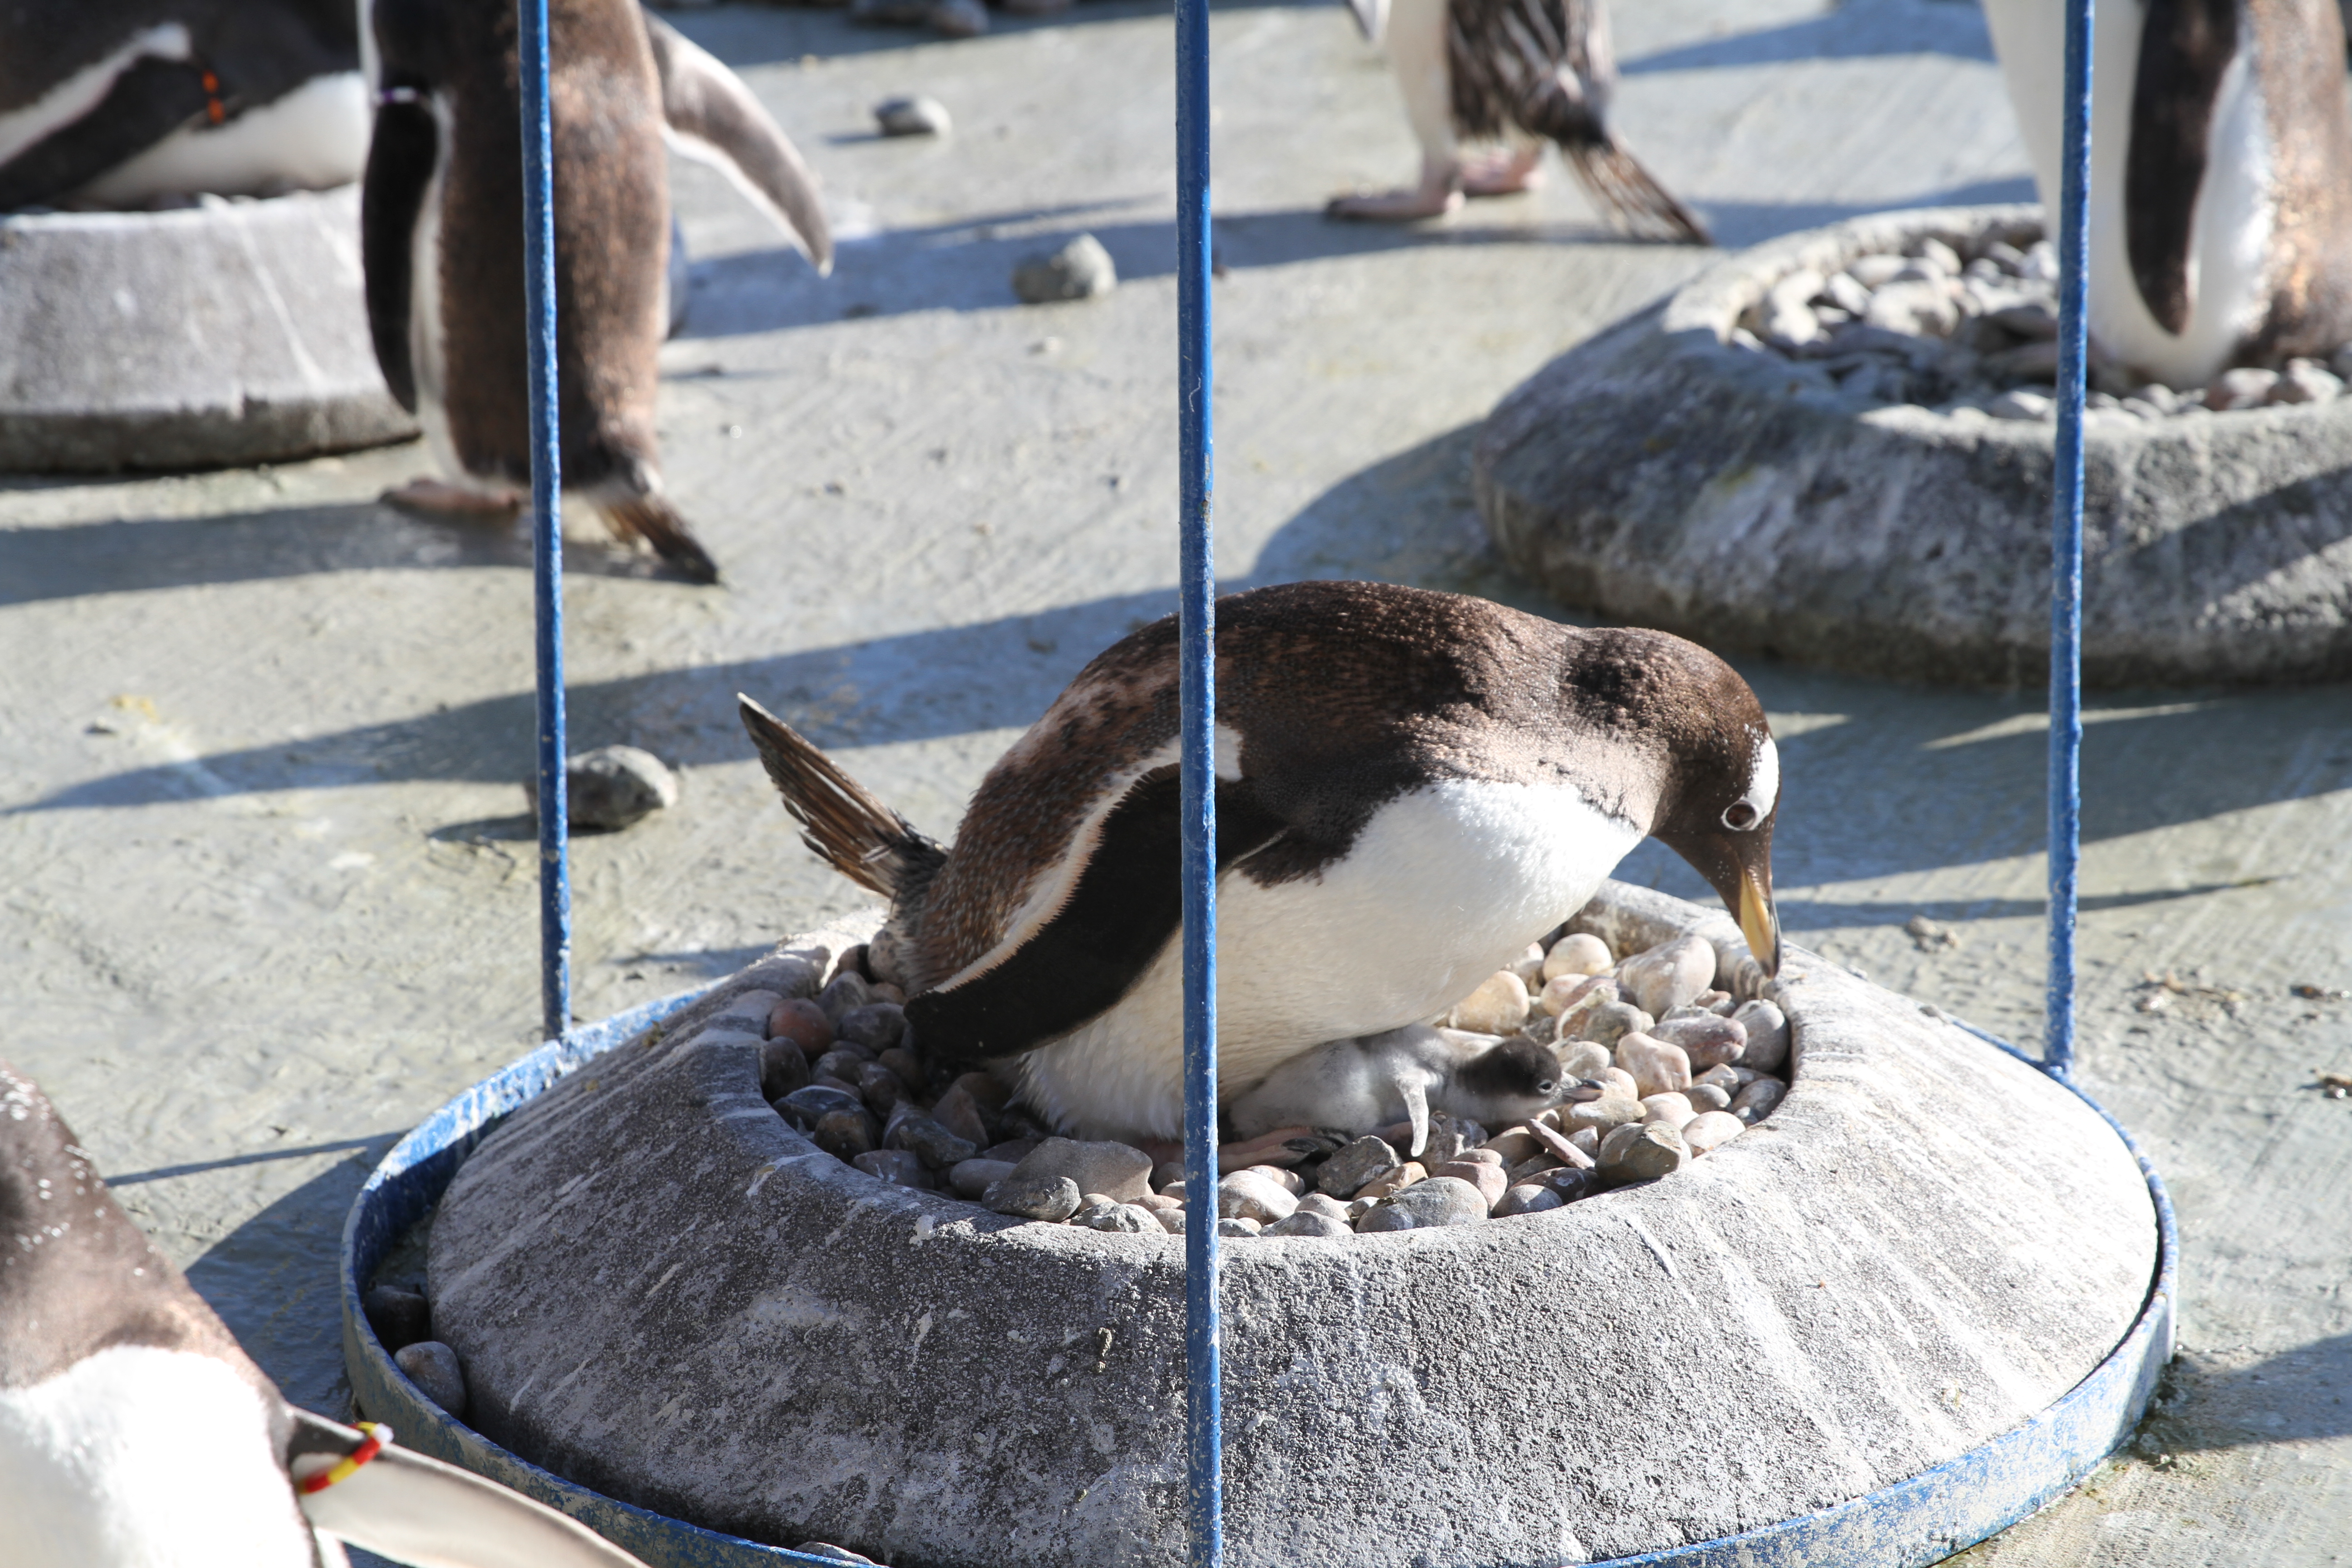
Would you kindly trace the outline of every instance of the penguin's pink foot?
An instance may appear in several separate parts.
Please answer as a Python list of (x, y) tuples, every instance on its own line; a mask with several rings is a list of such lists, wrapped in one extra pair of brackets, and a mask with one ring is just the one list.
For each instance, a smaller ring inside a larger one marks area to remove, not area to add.
[(383, 492), (379, 500), (397, 510), (428, 517), (491, 522), (511, 520), (519, 514), (522, 505), (519, 498), (499, 496), (426, 477)]
[(1449, 185), (1424, 185), (1377, 195), (1333, 198), (1326, 206), (1327, 218), (1370, 221), (1402, 222), (1447, 216), (1458, 210), (1464, 203), (1463, 192)]
[(1488, 197), (1517, 194), (1538, 187), (1542, 182), (1540, 164), (1543, 148), (1539, 145), (1512, 150), (1491, 150), (1465, 160), (1460, 175), (1461, 189), (1469, 197)]

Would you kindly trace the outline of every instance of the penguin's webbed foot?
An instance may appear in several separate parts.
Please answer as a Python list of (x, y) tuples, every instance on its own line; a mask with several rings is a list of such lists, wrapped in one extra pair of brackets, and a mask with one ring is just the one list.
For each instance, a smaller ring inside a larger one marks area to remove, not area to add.
[(1544, 145), (1538, 143), (1527, 146), (1484, 151), (1463, 161), (1459, 184), (1466, 196), (1476, 198), (1516, 195), (1536, 188), (1542, 184), (1541, 160)]
[(1334, 197), (1324, 209), (1327, 218), (1361, 221), (1406, 222), (1447, 216), (1460, 209), (1465, 198), (1461, 190), (1448, 186), (1433, 189), (1426, 185), (1376, 195)]
[(520, 497), (498, 494), (432, 478), (422, 478), (381, 493), (379, 502), (413, 515), (446, 520), (503, 522), (518, 517), (523, 504)]

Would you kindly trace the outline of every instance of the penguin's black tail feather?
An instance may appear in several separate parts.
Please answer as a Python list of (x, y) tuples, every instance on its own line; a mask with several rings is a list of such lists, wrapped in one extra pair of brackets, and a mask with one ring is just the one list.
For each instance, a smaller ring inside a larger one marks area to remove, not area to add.
[(739, 693), (740, 714), (787, 812), (803, 826), (803, 842), (841, 873), (865, 888), (898, 900), (928, 881), (946, 858), (946, 851), (842, 770), (819, 749), (748, 697)]
[(719, 566), (694, 537), (682, 515), (658, 492), (650, 490), (604, 501), (603, 510), (609, 526), (623, 541), (642, 541), (690, 581), (706, 585), (719, 582)]
[(1557, 140), (1568, 163), (1588, 192), (1629, 231), (1640, 237), (1704, 246), (1714, 243), (1706, 226), (1652, 176), (1642, 164), (1613, 140), (1594, 141)]

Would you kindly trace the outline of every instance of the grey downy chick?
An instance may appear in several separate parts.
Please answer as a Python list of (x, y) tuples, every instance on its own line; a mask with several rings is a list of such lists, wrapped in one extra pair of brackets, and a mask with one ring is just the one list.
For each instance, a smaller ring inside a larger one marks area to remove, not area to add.
[(1424, 1151), (1433, 1110), (1493, 1125), (1519, 1121), (1560, 1101), (1564, 1082), (1559, 1060), (1549, 1048), (1520, 1037), (1507, 1039), (1423, 1025), (1412, 1025), (1375, 1035), (1331, 1041), (1287, 1060), (1226, 1110), (1235, 1136), (1249, 1139), (1280, 1127), (1306, 1125), (1363, 1132), (1407, 1120), (1412, 1131), (1409, 1158)]

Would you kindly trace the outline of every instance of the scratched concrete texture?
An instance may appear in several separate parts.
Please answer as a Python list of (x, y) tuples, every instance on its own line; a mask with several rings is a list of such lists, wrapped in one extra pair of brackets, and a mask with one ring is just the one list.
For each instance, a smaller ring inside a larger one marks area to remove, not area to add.
[[(636, 742), (684, 770), (677, 809), (574, 851), (582, 1017), (697, 984), (860, 900), (797, 846), (730, 712), (739, 688), (775, 706), (931, 831), (946, 833), (984, 766), (1096, 648), (1170, 605), (1175, 555), (1171, 39), (1164, 13), (1129, 0), (1087, 0), (1064, 19), (954, 43), (851, 26), (840, 14), (735, 5), (677, 13), (678, 24), (741, 70), (824, 174), (844, 244), (835, 277), (817, 280), (713, 174), (682, 164), (677, 200), (696, 262), (688, 326), (664, 352), (667, 473), (729, 577), (716, 592), (674, 583), (585, 540), (567, 563), (574, 745)], [(308, 463), (123, 481), (0, 481), (0, 1049), (47, 1084), (132, 1209), (295, 1398), (331, 1412), (345, 1400), (331, 1298), (336, 1235), (362, 1171), (403, 1128), (537, 1038), (534, 866), (517, 781), (530, 759), (528, 552), (512, 534), (406, 520), (373, 498), (426, 466), (414, 445)], [(1996, 1564), (2318, 1565), (2352, 1556), (2352, 1106), (2315, 1090), (2315, 1068), (2352, 1068), (2352, 1004), (2289, 989), (2352, 987), (2352, 696), (2336, 689), (2104, 694), (2086, 729), (2083, 1079), (2143, 1140), (2179, 1203), (2187, 1246), (2180, 1360), (2143, 1433), (2084, 1489), (1973, 1552)], [(1386, 68), (1337, 5), (1224, 5), (1215, 12), (1219, 572), (1234, 584), (1318, 574), (1386, 577), (1545, 605), (1492, 556), (1469, 500), (1465, 453), (1477, 419), (1543, 362), (1689, 277), (1707, 254), (1613, 240), (1568, 180), (1405, 231), (1326, 225), (1326, 196), (1406, 177), (1415, 157)], [(1953, 694), (1744, 660), (1784, 742), (1781, 910), (1809, 946), (2032, 1046), (2041, 1010), (2042, 730), (2037, 692)], [(1975, 8), (1951, 0), (1658, 0), (1618, 6), (1619, 130), (1734, 245), (1882, 207), (2029, 197), (2026, 165)], [(1026, 309), (1009, 291), (1012, 264), (1082, 229), (1104, 241), (1124, 280), (1107, 300)], [(877, 140), (870, 104), (914, 89), (946, 100), (958, 128), (940, 142)], [(1648, 847), (1622, 874), (1696, 898), (1696, 879)]]

